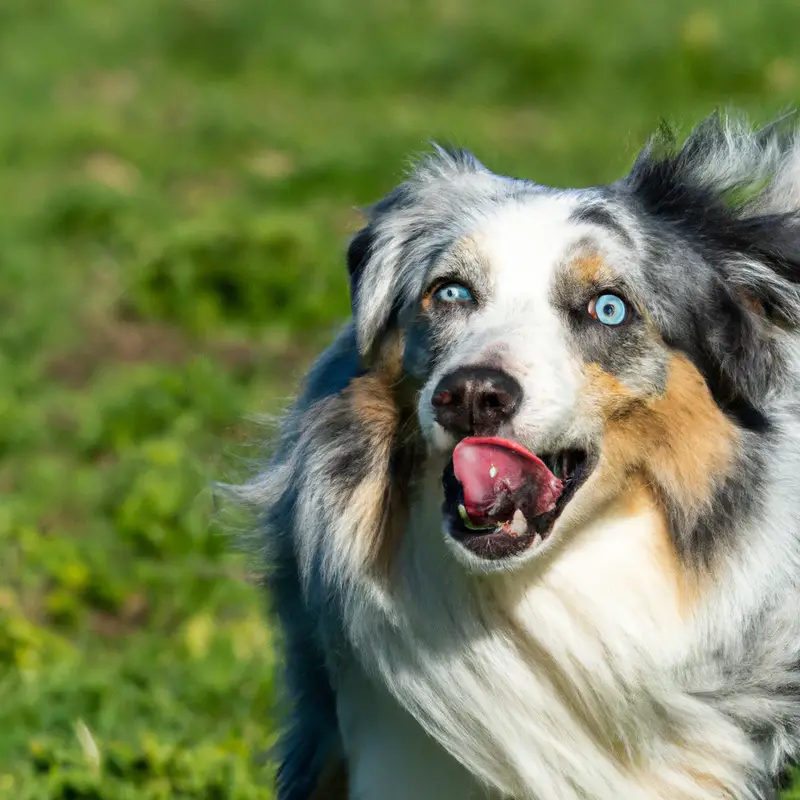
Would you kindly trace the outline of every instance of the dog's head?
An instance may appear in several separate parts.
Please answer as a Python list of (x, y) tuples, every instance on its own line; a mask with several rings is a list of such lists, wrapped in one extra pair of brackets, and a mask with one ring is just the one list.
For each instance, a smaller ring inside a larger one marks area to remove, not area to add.
[(372, 210), (369, 223), (353, 240), (348, 253), (357, 344), (364, 370), (390, 375), (405, 430), (417, 429), (426, 457), (442, 477), (442, 531), (455, 556), (480, 571), (526, 563), (553, 551), (633, 484), (644, 485), (667, 519), (675, 549), (690, 562), (708, 564), (726, 545), (726, 516), (742, 517), (769, 471), (758, 443), (771, 435), (770, 398), (782, 388), (793, 345), (784, 330), (797, 324), (800, 233), (797, 217), (783, 212), (797, 205), (796, 185), (785, 178), (793, 151), (776, 130), (754, 134), (710, 120), (677, 153), (654, 141), (622, 182), (603, 188), (561, 191), (494, 175), (467, 154), (439, 152)]

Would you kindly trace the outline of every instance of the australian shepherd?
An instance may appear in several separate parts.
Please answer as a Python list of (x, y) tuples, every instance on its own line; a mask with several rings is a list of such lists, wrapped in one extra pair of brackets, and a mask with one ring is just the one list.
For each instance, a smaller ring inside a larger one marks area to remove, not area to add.
[(348, 245), (353, 318), (309, 372), (300, 398), (285, 417), (274, 456), (239, 494), (258, 510), (269, 591), (284, 642), (288, 715), (282, 740), (277, 795), (282, 800), (500, 800), (696, 800), (769, 798), (782, 769), (800, 754), (800, 202), (800, 137), (786, 118), (762, 130), (719, 114), (701, 124), (681, 146), (656, 135), (620, 182), (586, 189), (557, 189), (493, 173), (467, 152), (438, 150), (419, 162), (405, 181), (369, 210), (367, 224)]

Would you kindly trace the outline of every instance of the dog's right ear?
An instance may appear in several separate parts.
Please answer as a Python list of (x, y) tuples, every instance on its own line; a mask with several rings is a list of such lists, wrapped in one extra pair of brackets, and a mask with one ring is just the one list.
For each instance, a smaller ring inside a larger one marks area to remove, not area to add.
[(352, 238), (348, 250), (347, 257), (355, 332), (361, 357), (369, 359), (373, 347), (395, 314), (420, 294), (427, 268), (460, 231), (465, 207), (484, 198), (488, 182), (496, 178), (469, 153), (435, 148), (435, 152), (419, 162), (406, 180), (368, 210), (368, 224)]
[(377, 238), (375, 224), (371, 222), (355, 234), (348, 246), (346, 259), (348, 271), (352, 313), (358, 350), (362, 359), (368, 360), (373, 346), (388, 318), (388, 313), (385, 307), (389, 288), (385, 286), (380, 294), (373, 288), (364, 289), (364, 284), (375, 284), (374, 276), (365, 280), (367, 274), (379, 268), (377, 264), (370, 270), (370, 261), (374, 258)]
[(361, 358), (368, 361), (374, 346), (386, 328), (396, 304), (401, 301), (403, 250), (402, 212), (395, 218), (394, 213), (393, 194), (370, 209), (372, 220), (351, 239), (347, 252), (347, 263), (349, 278), (352, 313), (358, 349)]
[(430, 181), (424, 181), (425, 174), (418, 171), (368, 210), (368, 224), (353, 237), (346, 252), (350, 284), (352, 313), (359, 354), (363, 360), (369, 361), (374, 347), (386, 330), (396, 312), (418, 292), (417, 282), (425, 276), (424, 265), (430, 261), (430, 251), (439, 244), (433, 232), (446, 226), (441, 222), (437, 227), (435, 197), (429, 189)]

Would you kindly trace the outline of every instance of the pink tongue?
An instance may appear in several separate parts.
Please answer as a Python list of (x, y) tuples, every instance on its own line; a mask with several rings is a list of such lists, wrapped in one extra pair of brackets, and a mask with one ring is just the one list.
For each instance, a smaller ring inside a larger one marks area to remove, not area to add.
[(528, 517), (544, 513), (553, 509), (563, 489), (563, 484), (545, 465), (540, 459), (515, 442), (495, 437), (470, 437), (461, 441), (454, 450), (453, 461), (455, 476), (463, 488), (465, 508), (471, 520), (476, 523), (498, 521), (492, 516), (503, 507), (505, 516), (511, 517), (515, 508), (509, 509), (509, 498), (513, 498), (513, 505), (521, 508)]

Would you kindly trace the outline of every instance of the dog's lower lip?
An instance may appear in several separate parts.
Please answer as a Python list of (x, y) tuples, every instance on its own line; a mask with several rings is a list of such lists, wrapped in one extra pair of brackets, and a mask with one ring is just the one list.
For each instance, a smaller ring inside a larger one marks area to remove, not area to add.
[(487, 560), (501, 560), (540, 546), (548, 537), (556, 520), (560, 515), (590, 471), (587, 467), (588, 456), (585, 452), (577, 450), (565, 450), (553, 455), (540, 456), (546, 464), (562, 469), (564, 489), (553, 510), (528, 519), (524, 519), (524, 529), (514, 512), (515, 525), (509, 520), (490, 527), (469, 524), (464, 519), (461, 487), (455, 476), (452, 459), (445, 468), (442, 479), (445, 495), (443, 509), (447, 533), (475, 555)]

